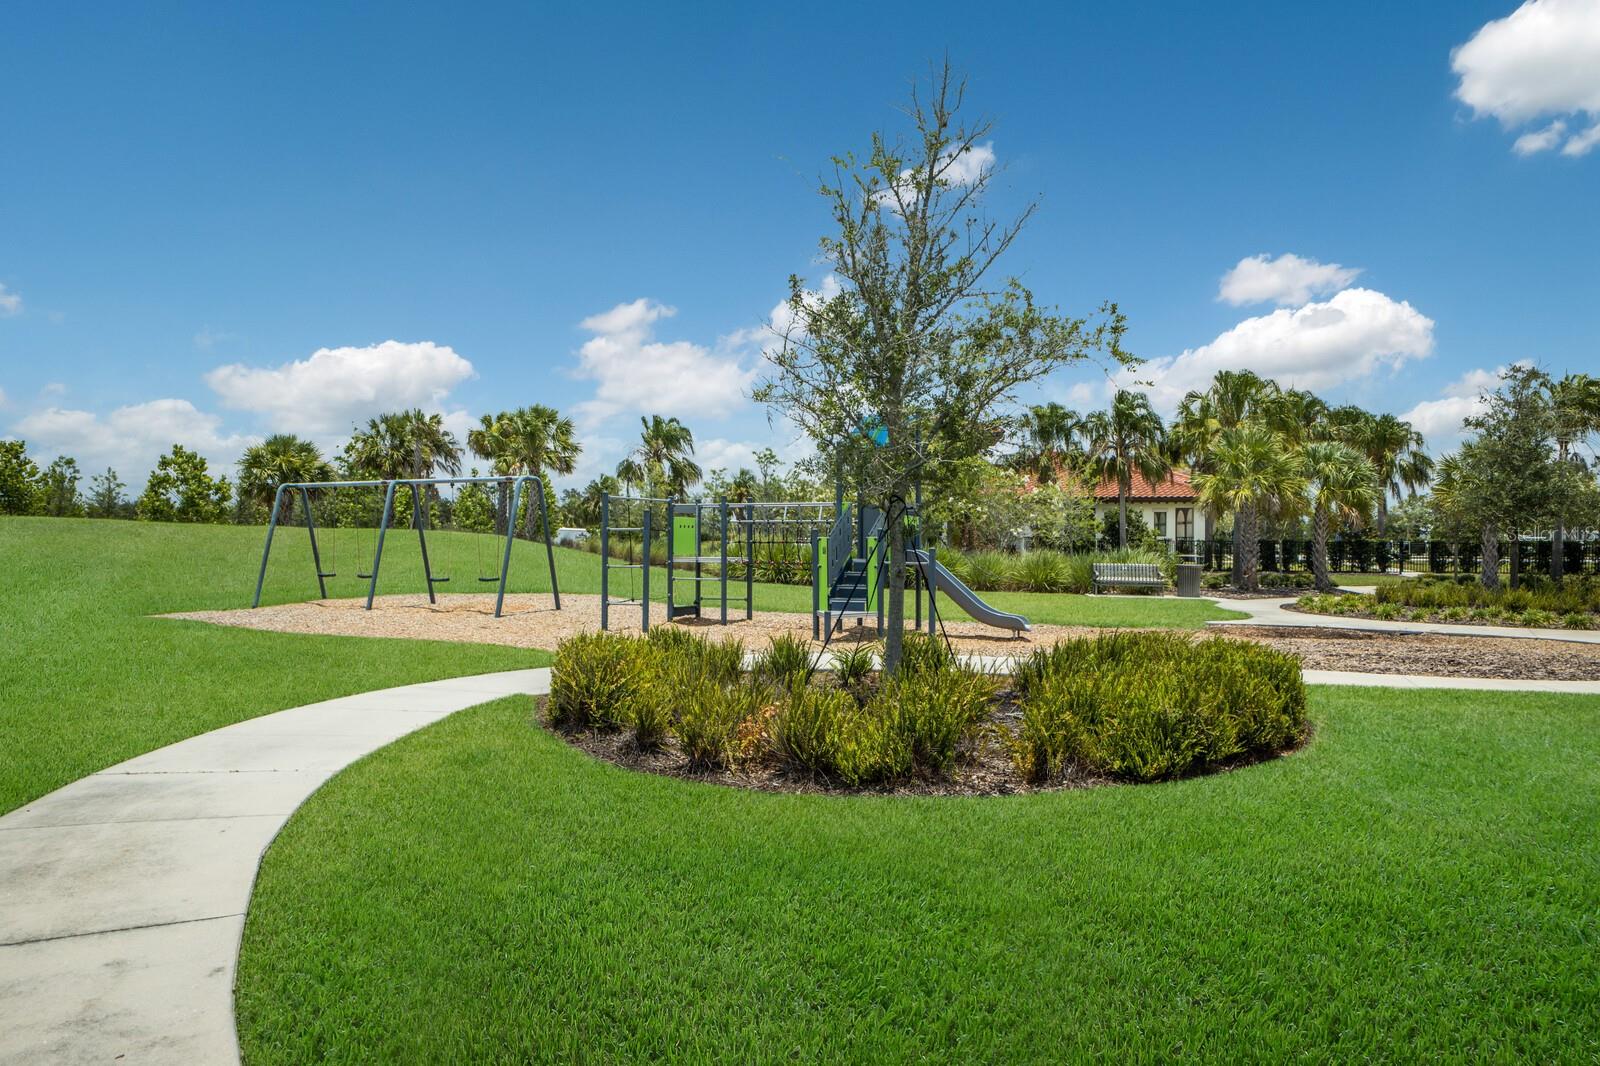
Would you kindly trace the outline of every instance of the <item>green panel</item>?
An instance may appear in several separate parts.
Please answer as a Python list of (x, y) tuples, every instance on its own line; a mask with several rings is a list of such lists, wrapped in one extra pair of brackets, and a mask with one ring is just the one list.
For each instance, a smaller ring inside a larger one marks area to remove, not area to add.
[(825, 606), (829, 590), (826, 586), (828, 571), (828, 542), (825, 537), (818, 540), (817, 551), (817, 565), (814, 580), (823, 586), (819, 591), (820, 600)]
[(879, 567), (876, 550), (879, 538), (869, 537), (866, 544), (867, 558), (867, 577), (866, 606), (869, 610), (874, 606), (877, 589), (877, 579)]
[(687, 515), (675, 515), (673, 519), (672, 542), (672, 553), (674, 557), (691, 557), (699, 555), (698, 521), (694, 514)]

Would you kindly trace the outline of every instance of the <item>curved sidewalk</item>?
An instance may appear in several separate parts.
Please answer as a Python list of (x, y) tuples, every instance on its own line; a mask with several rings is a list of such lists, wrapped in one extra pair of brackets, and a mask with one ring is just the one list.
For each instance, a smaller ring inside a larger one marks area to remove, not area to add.
[(543, 668), (456, 678), (353, 695), (250, 719), (159, 749), (91, 775), (0, 818), (0, 1063), (108, 1062), (205, 1064), (238, 1062), (232, 987), (245, 915), (261, 855), (296, 808), (330, 777), (354, 760), (457, 711), (505, 696), (548, 692), (549, 670)]
[(1553, 640), (1586, 644), (1600, 644), (1600, 630), (1574, 630), (1382, 620), (1318, 614), (1286, 610), (1297, 598), (1261, 598), (1235, 599), (1207, 597), (1222, 608), (1248, 614), (1248, 619), (1212, 621), (1207, 625), (1217, 627), (1240, 626), (1305, 627), (1342, 629), (1403, 634), (1427, 634), (1455, 636)]

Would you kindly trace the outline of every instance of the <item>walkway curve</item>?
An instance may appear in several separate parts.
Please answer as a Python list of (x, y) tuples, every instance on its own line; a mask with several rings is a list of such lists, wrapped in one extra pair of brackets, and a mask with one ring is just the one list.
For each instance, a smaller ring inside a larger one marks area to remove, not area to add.
[(1247, 614), (1247, 619), (1210, 621), (1206, 625), (1220, 628), (1254, 626), (1301, 628), (1328, 628), (1399, 634), (1424, 634), (1469, 637), (1552, 640), (1586, 644), (1600, 644), (1600, 630), (1557, 629), (1384, 620), (1318, 614), (1288, 609), (1297, 599), (1208, 597), (1220, 607)]
[(234, 1022), (233, 987), (245, 914), (263, 852), (297, 808), (338, 770), (390, 742), (458, 711), (509, 695), (547, 693), (550, 670), (543, 668), (456, 678), (362, 693), (253, 718), (151, 752), (88, 776), (0, 818), (0, 1063), (236, 1064), (239, 1054)]

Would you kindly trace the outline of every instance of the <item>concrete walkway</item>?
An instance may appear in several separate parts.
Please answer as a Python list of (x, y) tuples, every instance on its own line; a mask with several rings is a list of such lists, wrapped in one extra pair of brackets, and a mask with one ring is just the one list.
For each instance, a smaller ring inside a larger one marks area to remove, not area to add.
[(1256, 598), (1236, 599), (1209, 597), (1220, 607), (1249, 615), (1248, 619), (1208, 622), (1212, 626), (1318, 627), (1404, 634), (1430, 634), (1471, 637), (1495, 637), (1517, 639), (1544, 639), (1586, 644), (1600, 644), (1600, 630), (1576, 630), (1382, 620), (1307, 613), (1285, 609), (1296, 602), (1295, 598)]
[(297, 807), (332, 775), (358, 758), (454, 712), (504, 696), (549, 691), (548, 668), (458, 678), (365, 693), (254, 718), (148, 753), (82, 779), (0, 818), (0, 1063), (237, 1063), (233, 986), (244, 917), (262, 853)]

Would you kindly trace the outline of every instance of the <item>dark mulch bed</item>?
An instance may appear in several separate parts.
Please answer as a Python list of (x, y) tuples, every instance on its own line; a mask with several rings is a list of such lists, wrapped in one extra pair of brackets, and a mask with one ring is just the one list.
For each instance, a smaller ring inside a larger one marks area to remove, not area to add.
[(1567, 680), (1590, 681), (1600, 679), (1600, 645), (1554, 640), (1400, 633), (1317, 627), (1274, 627), (1220, 624), (1230, 635), (1257, 641), (1297, 656), (1305, 669), (1393, 674), (1524, 680)]

